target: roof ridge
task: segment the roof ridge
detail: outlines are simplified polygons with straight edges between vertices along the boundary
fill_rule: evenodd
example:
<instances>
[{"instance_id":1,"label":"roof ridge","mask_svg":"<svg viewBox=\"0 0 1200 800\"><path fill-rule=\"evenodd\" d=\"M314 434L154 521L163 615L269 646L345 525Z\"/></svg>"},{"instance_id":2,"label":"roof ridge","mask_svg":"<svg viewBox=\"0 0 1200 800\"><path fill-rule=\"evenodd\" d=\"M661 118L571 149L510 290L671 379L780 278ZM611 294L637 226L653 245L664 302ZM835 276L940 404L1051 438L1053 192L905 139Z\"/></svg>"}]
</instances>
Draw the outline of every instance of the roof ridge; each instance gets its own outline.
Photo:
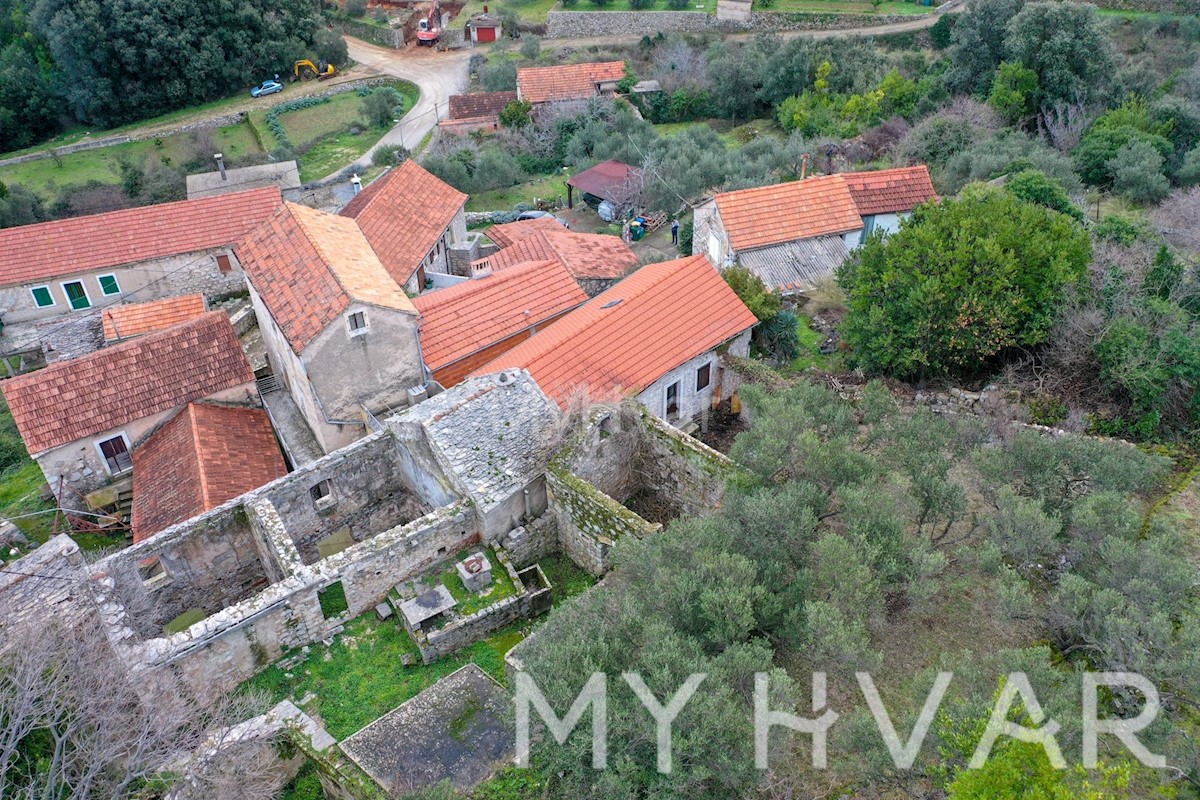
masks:
<instances>
[{"instance_id":1,"label":"roof ridge","mask_svg":"<svg viewBox=\"0 0 1200 800\"><path fill-rule=\"evenodd\" d=\"M194 454L196 460L202 504L207 508L209 504L209 490L207 478L205 472L205 463L200 452L200 434L196 410L198 403L194 401L188 403L184 413L187 413L192 446L188 449Z\"/></svg>"}]
</instances>

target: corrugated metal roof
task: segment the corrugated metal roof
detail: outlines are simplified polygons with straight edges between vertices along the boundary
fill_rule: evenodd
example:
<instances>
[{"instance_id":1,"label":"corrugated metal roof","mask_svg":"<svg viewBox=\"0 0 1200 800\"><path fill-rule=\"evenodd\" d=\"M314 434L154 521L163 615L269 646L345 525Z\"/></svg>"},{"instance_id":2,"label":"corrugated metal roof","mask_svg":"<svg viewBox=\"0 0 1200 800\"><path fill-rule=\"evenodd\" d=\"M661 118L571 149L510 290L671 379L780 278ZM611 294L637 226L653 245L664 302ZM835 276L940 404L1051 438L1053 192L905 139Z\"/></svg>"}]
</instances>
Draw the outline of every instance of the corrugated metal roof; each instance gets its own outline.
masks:
<instances>
[{"instance_id":1,"label":"corrugated metal roof","mask_svg":"<svg viewBox=\"0 0 1200 800\"><path fill-rule=\"evenodd\" d=\"M768 287L783 292L791 292L813 287L819 279L831 277L848 256L850 251L841 237L828 236L800 240L765 248L739 253L738 260L740 265L758 275Z\"/></svg>"}]
</instances>

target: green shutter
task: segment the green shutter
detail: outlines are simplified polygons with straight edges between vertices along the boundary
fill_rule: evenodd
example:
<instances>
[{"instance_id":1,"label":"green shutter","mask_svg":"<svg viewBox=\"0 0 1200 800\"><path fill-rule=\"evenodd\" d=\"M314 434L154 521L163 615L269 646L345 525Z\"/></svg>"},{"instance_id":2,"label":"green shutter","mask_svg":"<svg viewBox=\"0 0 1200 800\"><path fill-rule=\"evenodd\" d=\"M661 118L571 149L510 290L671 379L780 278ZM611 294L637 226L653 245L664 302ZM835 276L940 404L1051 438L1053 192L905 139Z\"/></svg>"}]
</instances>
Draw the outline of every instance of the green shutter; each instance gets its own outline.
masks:
<instances>
[{"instance_id":1,"label":"green shutter","mask_svg":"<svg viewBox=\"0 0 1200 800\"><path fill-rule=\"evenodd\" d=\"M103 294L110 295L119 294L121 291L115 275L105 275L99 277L99 281Z\"/></svg>"},{"instance_id":2,"label":"green shutter","mask_svg":"<svg viewBox=\"0 0 1200 800\"><path fill-rule=\"evenodd\" d=\"M36 306L40 308L45 307L54 306L54 301L52 295L48 287L36 287L31 290Z\"/></svg>"}]
</instances>

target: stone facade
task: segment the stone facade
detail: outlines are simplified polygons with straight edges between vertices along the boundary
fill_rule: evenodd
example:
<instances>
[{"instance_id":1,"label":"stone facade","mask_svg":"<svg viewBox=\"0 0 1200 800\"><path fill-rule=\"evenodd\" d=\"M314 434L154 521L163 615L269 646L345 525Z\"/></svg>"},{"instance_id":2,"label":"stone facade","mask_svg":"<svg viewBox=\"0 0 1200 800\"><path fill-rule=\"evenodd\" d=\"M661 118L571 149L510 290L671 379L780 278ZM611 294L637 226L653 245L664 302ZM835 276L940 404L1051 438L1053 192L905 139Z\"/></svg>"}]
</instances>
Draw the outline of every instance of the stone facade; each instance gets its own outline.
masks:
<instances>
[{"instance_id":1,"label":"stone facade","mask_svg":"<svg viewBox=\"0 0 1200 800\"><path fill-rule=\"evenodd\" d=\"M685 428L695 425L706 427L708 412L726 398L735 393L741 382L736 373L723 367L721 357L723 353L739 357L749 357L751 333L748 329L721 347L695 357L665 374L638 395L638 400L656 416L672 424ZM676 387L674 396L677 410L670 414L667 403L668 389L672 385ZM702 387L702 373L707 367L707 380Z\"/></svg>"},{"instance_id":2,"label":"stone facade","mask_svg":"<svg viewBox=\"0 0 1200 800\"><path fill-rule=\"evenodd\" d=\"M553 553L558 550L558 529L553 514L546 514L525 525L515 528L500 539L499 543L509 555L512 562L517 568L524 568Z\"/></svg>"}]
</instances>

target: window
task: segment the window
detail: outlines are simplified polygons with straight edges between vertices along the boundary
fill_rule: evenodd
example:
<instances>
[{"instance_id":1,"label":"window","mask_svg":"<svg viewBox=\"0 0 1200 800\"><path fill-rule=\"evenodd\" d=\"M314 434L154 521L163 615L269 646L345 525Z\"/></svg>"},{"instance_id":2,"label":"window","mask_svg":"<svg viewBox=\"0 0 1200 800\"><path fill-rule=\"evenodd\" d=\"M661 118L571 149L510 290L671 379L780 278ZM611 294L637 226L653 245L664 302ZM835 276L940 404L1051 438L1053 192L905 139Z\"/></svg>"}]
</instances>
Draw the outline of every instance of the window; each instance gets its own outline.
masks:
<instances>
[{"instance_id":1,"label":"window","mask_svg":"<svg viewBox=\"0 0 1200 800\"><path fill-rule=\"evenodd\" d=\"M666 390L666 414L668 418L678 417L679 413L679 383L677 382L668 386Z\"/></svg>"},{"instance_id":2,"label":"window","mask_svg":"<svg viewBox=\"0 0 1200 800\"><path fill-rule=\"evenodd\" d=\"M104 295L119 295L121 291L116 275L112 274L98 276L98 282Z\"/></svg>"},{"instance_id":3,"label":"window","mask_svg":"<svg viewBox=\"0 0 1200 800\"><path fill-rule=\"evenodd\" d=\"M128 471L133 467L128 442L123 433L115 437L99 442L97 446L104 461L109 474L116 475Z\"/></svg>"},{"instance_id":4,"label":"window","mask_svg":"<svg viewBox=\"0 0 1200 800\"><path fill-rule=\"evenodd\" d=\"M62 287L71 308L77 310L89 308L91 304L85 288L81 282L77 281L62 283Z\"/></svg>"},{"instance_id":5,"label":"window","mask_svg":"<svg viewBox=\"0 0 1200 800\"><path fill-rule=\"evenodd\" d=\"M366 332L368 327L365 312L353 312L348 317L348 324L351 335L358 335Z\"/></svg>"},{"instance_id":6,"label":"window","mask_svg":"<svg viewBox=\"0 0 1200 800\"><path fill-rule=\"evenodd\" d=\"M314 501L319 501L331 495L331 488L329 480L323 480L310 488L310 495Z\"/></svg>"},{"instance_id":7,"label":"window","mask_svg":"<svg viewBox=\"0 0 1200 800\"><path fill-rule=\"evenodd\" d=\"M146 587L152 587L167 582L170 577L160 560L157 556L152 556L138 563L138 567L139 575Z\"/></svg>"},{"instance_id":8,"label":"window","mask_svg":"<svg viewBox=\"0 0 1200 800\"><path fill-rule=\"evenodd\" d=\"M708 387L710 383L711 373L711 364L705 364L697 369L696 376L696 391L700 391Z\"/></svg>"},{"instance_id":9,"label":"window","mask_svg":"<svg viewBox=\"0 0 1200 800\"><path fill-rule=\"evenodd\" d=\"M216 263L220 272L223 273L229 273L232 269L232 265L230 257L227 255L216 255Z\"/></svg>"},{"instance_id":10,"label":"window","mask_svg":"<svg viewBox=\"0 0 1200 800\"><path fill-rule=\"evenodd\" d=\"M875 230L875 218L874 214L869 216L863 217L864 227L860 238L865 241L868 236Z\"/></svg>"},{"instance_id":11,"label":"window","mask_svg":"<svg viewBox=\"0 0 1200 800\"><path fill-rule=\"evenodd\" d=\"M39 308L51 307L56 304L52 294L50 288L46 286L31 287L31 292L36 306Z\"/></svg>"}]
</instances>

